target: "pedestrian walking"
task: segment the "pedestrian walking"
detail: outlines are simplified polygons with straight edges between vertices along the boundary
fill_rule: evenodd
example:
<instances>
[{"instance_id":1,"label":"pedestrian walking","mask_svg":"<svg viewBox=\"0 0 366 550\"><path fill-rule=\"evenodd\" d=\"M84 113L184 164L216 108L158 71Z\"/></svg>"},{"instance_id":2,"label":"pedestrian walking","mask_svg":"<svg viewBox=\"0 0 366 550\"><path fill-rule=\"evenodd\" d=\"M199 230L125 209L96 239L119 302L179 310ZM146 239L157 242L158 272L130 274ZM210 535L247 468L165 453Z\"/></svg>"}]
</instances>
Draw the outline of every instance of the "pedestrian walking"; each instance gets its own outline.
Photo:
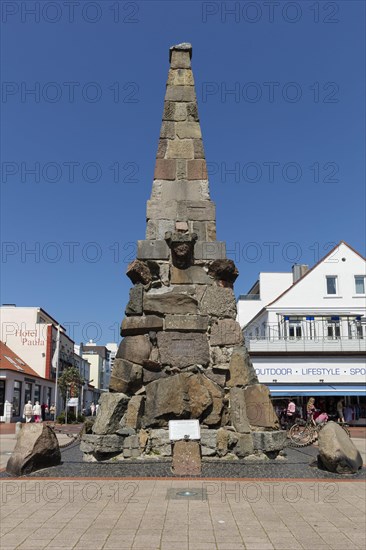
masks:
<instances>
[{"instance_id":1,"label":"pedestrian walking","mask_svg":"<svg viewBox=\"0 0 366 550\"><path fill-rule=\"evenodd\" d=\"M96 414L97 416L98 412L100 406L99 403L97 403L95 408Z\"/></svg>"},{"instance_id":2,"label":"pedestrian walking","mask_svg":"<svg viewBox=\"0 0 366 550\"><path fill-rule=\"evenodd\" d=\"M34 419L36 423L38 423L42 421L42 410L41 406L37 400L33 408Z\"/></svg>"},{"instance_id":3,"label":"pedestrian walking","mask_svg":"<svg viewBox=\"0 0 366 550\"><path fill-rule=\"evenodd\" d=\"M29 403L25 404L23 412L23 419L24 417L27 423L31 422L33 415L33 409L31 401L29 401L27 402Z\"/></svg>"},{"instance_id":4,"label":"pedestrian walking","mask_svg":"<svg viewBox=\"0 0 366 550\"><path fill-rule=\"evenodd\" d=\"M46 415L47 405L44 403L42 403L41 408L41 415L42 421L45 421L46 419Z\"/></svg>"},{"instance_id":5,"label":"pedestrian walking","mask_svg":"<svg viewBox=\"0 0 366 550\"><path fill-rule=\"evenodd\" d=\"M94 416L96 408L94 402L92 402L90 407L91 411L91 415Z\"/></svg>"}]
</instances>

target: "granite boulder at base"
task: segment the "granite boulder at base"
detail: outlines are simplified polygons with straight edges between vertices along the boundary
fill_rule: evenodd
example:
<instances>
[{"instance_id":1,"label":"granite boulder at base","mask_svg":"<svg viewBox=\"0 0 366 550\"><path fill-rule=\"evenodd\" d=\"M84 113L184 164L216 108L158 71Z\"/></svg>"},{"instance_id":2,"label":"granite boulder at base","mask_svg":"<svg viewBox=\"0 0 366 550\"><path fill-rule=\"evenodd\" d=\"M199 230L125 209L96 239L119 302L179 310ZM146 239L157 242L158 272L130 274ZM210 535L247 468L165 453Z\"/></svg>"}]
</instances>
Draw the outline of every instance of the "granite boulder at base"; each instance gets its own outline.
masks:
<instances>
[{"instance_id":1,"label":"granite boulder at base","mask_svg":"<svg viewBox=\"0 0 366 550\"><path fill-rule=\"evenodd\" d=\"M19 432L15 448L7 464L6 469L7 473L12 475L19 476L30 474L31 472L60 464L61 460L61 454L58 441L54 431L51 427L43 423L31 423L24 424Z\"/></svg>"},{"instance_id":2,"label":"granite boulder at base","mask_svg":"<svg viewBox=\"0 0 366 550\"><path fill-rule=\"evenodd\" d=\"M241 328L237 320L236 301L233 286L239 273L233 261L226 258L226 244L216 239L216 208L210 198L207 171L191 63L192 49L191 44L183 43L170 48L170 65L151 195L146 208L146 235L137 242L137 258L128 265L127 274L133 285L130 291L121 328L122 341L116 355L109 385L110 396L103 395L93 433L82 444L86 460L110 459L114 452L119 460L136 457L171 456L171 447L168 436L168 420L198 419L201 427L201 456L234 458L266 453L273 459L286 441L282 433L275 438L272 433L279 434L279 424L266 386L260 384L244 342ZM106 435L119 437L103 439Z\"/></svg>"},{"instance_id":3,"label":"granite boulder at base","mask_svg":"<svg viewBox=\"0 0 366 550\"><path fill-rule=\"evenodd\" d=\"M320 430L318 439L319 451L318 459L319 465L332 472L343 474L353 474L362 468L362 458L360 453L343 428L333 421L329 422Z\"/></svg>"}]
</instances>

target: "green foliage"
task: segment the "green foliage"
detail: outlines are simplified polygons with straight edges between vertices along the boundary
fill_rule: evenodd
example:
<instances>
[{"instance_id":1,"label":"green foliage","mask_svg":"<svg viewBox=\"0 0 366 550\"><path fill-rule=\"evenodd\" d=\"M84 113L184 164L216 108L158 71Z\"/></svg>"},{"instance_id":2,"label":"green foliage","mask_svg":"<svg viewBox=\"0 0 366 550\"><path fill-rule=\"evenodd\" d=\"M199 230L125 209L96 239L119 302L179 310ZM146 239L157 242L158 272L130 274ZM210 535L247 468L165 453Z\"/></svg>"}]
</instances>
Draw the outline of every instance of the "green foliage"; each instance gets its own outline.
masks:
<instances>
[{"instance_id":1,"label":"green foliage","mask_svg":"<svg viewBox=\"0 0 366 550\"><path fill-rule=\"evenodd\" d=\"M58 386L63 399L66 400L67 391L69 391L69 396L75 397L79 397L80 387L84 384L84 380L76 367L69 367L64 370L58 379Z\"/></svg>"},{"instance_id":2,"label":"green foliage","mask_svg":"<svg viewBox=\"0 0 366 550\"><path fill-rule=\"evenodd\" d=\"M74 424L83 423L85 419L84 415L79 415L76 419L76 415L72 412L68 411L67 419L67 423L70 424ZM65 416L65 412L61 412L57 419L56 418L57 423L61 424L65 424L66 417Z\"/></svg>"},{"instance_id":3,"label":"green foliage","mask_svg":"<svg viewBox=\"0 0 366 550\"><path fill-rule=\"evenodd\" d=\"M65 422L65 416L64 412L61 412L60 415L57 416L56 421L56 422L60 424L64 424Z\"/></svg>"}]
</instances>

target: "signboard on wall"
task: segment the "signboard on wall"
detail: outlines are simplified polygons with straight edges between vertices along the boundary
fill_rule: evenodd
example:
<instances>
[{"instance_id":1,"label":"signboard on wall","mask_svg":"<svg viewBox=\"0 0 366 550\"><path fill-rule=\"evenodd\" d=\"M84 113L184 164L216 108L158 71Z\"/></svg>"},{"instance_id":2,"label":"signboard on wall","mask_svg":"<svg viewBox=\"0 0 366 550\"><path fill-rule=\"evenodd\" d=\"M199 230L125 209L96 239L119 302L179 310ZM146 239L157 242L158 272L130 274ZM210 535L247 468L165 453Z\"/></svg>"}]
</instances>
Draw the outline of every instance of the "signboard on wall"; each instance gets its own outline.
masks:
<instances>
[{"instance_id":1,"label":"signboard on wall","mask_svg":"<svg viewBox=\"0 0 366 550\"><path fill-rule=\"evenodd\" d=\"M271 383L275 381L278 383L317 383L321 382L328 383L349 383L356 384L365 382L366 374L366 369L364 357L347 358L345 362L341 357L329 357L325 359L319 358L300 357L291 359L278 357L251 357L260 383Z\"/></svg>"}]
</instances>

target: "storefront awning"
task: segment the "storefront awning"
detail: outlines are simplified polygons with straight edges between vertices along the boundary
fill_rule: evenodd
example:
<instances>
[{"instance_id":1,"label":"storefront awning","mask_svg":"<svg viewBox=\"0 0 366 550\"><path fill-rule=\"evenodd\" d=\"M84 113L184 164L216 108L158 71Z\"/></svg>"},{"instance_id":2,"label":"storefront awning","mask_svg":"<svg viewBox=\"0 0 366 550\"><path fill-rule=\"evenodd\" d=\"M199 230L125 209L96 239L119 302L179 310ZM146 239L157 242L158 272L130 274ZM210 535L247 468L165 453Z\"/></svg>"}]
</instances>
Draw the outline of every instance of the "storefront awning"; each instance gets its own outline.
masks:
<instances>
[{"instance_id":1,"label":"storefront awning","mask_svg":"<svg viewBox=\"0 0 366 550\"><path fill-rule=\"evenodd\" d=\"M366 385L336 385L338 384L330 385L321 384L307 385L291 385L269 384L268 385L270 392L273 397L278 396L314 396L318 395L323 396L366 396Z\"/></svg>"}]
</instances>

